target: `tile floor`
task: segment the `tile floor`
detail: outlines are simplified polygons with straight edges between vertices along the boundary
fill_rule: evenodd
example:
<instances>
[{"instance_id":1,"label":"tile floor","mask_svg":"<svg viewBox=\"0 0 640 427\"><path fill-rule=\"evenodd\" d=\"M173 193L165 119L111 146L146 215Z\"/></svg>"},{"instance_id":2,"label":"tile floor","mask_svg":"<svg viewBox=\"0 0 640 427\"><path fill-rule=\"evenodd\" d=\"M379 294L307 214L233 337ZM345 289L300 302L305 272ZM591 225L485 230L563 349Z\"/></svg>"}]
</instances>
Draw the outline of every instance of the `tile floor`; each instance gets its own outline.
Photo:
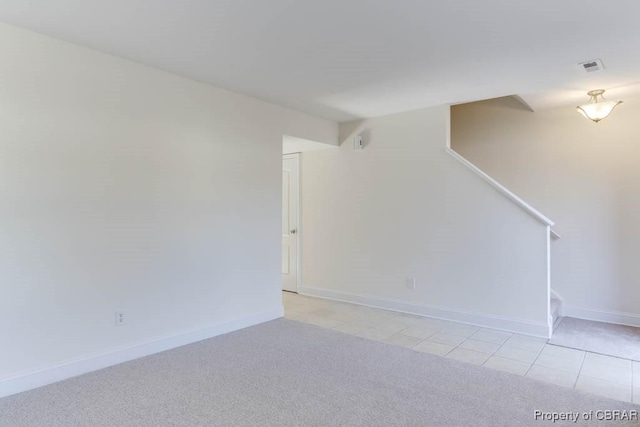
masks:
<instances>
[{"instance_id":1,"label":"tile floor","mask_svg":"<svg viewBox=\"0 0 640 427\"><path fill-rule=\"evenodd\" d=\"M286 318L333 329L337 331L454 359L548 382L619 400L640 404L640 362L601 355L547 344L545 339L526 336L453 322L416 316L352 304L304 296L283 291L283 300Z\"/></svg>"}]
</instances>

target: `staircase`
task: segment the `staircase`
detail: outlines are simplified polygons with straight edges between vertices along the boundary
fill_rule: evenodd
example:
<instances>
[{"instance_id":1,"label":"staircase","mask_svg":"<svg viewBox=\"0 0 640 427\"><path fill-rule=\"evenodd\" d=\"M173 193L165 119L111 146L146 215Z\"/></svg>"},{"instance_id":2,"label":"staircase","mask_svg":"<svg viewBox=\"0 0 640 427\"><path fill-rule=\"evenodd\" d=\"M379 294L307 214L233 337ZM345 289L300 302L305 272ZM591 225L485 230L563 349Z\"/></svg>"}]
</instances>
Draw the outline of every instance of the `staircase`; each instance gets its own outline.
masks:
<instances>
[{"instance_id":1,"label":"staircase","mask_svg":"<svg viewBox=\"0 0 640 427\"><path fill-rule=\"evenodd\" d=\"M551 332L553 333L559 325L562 319L563 314L563 300L561 296L556 293L553 289L550 289L550 308L551 326L552 324ZM562 238L556 231L551 228L549 228L551 240L553 241L557 241Z\"/></svg>"},{"instance_id":2,"label":"staircase","mask_svg":"<svg viewBox=\"0 0 640 427\"><path fill-rule=\"evenodd\" d=\"M540 290L550 291L549 307L541 306L540 309L550 307L549 314L544 330L544 334L548 339L560 322L563 314L562 307L562 298L557 295L551 288L551 248L550 241L556 241L562 238L552 227L556 224L555 223L491 177L453 149L451 147L450 135L448 135L446 152L463 165L469 169L496 189L522 209L538 220L541 224L545 226L548 240L546 258L547 278L546 283L540 285L547 285Z\"/></svg>"},{"instance_id":3,"label":"staircase","mask_svg":"<svg viewBox=\"0 0 640 427\"><path fill-rule=\"evenodd\" d=\"M552 329L554 332L560 322L562 318L562 303L560 299L552 297L550 301L550 310L552 322Z\"/></svg>"}]
</instances>

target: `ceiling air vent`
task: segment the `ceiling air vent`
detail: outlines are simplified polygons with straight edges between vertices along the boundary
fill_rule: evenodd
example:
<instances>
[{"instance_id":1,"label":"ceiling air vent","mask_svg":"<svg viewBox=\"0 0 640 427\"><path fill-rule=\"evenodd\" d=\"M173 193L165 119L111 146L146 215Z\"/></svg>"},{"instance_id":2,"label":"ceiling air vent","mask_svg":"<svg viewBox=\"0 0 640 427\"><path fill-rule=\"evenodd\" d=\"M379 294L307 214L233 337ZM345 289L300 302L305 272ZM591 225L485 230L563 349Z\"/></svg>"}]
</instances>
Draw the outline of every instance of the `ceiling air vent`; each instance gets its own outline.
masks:
<instances>
[{"instance_id":1,"label":"ceiling air vent","mask_svg":"<svg viewBox=\"0 0 640 427\"><path fill-rule=\"evenodd\" d=\"M604 70L604 67L601 60L599 59L596 59L592 60L580 63L579 64L580 69L587 73L588 74L596 73Z\"/></svg>"}]
</instances>

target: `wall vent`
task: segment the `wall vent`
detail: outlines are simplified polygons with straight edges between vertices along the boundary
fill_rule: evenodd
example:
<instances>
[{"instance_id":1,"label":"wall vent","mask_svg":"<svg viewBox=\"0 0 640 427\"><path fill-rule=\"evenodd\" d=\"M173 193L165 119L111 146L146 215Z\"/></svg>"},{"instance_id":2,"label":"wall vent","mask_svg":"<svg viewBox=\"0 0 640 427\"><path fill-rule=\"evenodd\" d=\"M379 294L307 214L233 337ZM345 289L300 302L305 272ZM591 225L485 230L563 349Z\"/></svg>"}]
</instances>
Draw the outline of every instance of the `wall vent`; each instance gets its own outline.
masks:
<instances>
[{"instance_id":1,"label":"wall vent","mask_svg":"<svg viewBox=\"0 0 640 427\"><path fill-rule=\"evenodd\" d=\"M603 62L599 59L595 59L589 61L583 62L578 64L581 70L588 74L596 73L604 70Z\"/></svg>"}]
</instances>

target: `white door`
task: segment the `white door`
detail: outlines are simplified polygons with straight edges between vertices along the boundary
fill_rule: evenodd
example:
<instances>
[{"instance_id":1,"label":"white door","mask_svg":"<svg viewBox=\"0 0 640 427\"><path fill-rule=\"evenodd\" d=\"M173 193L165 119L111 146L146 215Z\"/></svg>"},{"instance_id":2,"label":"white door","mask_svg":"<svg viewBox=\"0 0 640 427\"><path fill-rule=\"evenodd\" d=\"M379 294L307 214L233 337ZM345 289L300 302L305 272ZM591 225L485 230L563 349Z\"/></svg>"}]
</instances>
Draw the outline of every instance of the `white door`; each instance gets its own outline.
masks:
<instances>
[{"instance_id":1,"label":"white door","mask_svg":"<svg viewBox=\"0 0 640 427\"><path fill-rule=\"evenodd\" d=\"M298 228L299 192L299 159L298 154L283 155L282 189L282 289L288 291L297 292L298 278L298 240L299 232Z\"/></svg>"}]
</instances>

